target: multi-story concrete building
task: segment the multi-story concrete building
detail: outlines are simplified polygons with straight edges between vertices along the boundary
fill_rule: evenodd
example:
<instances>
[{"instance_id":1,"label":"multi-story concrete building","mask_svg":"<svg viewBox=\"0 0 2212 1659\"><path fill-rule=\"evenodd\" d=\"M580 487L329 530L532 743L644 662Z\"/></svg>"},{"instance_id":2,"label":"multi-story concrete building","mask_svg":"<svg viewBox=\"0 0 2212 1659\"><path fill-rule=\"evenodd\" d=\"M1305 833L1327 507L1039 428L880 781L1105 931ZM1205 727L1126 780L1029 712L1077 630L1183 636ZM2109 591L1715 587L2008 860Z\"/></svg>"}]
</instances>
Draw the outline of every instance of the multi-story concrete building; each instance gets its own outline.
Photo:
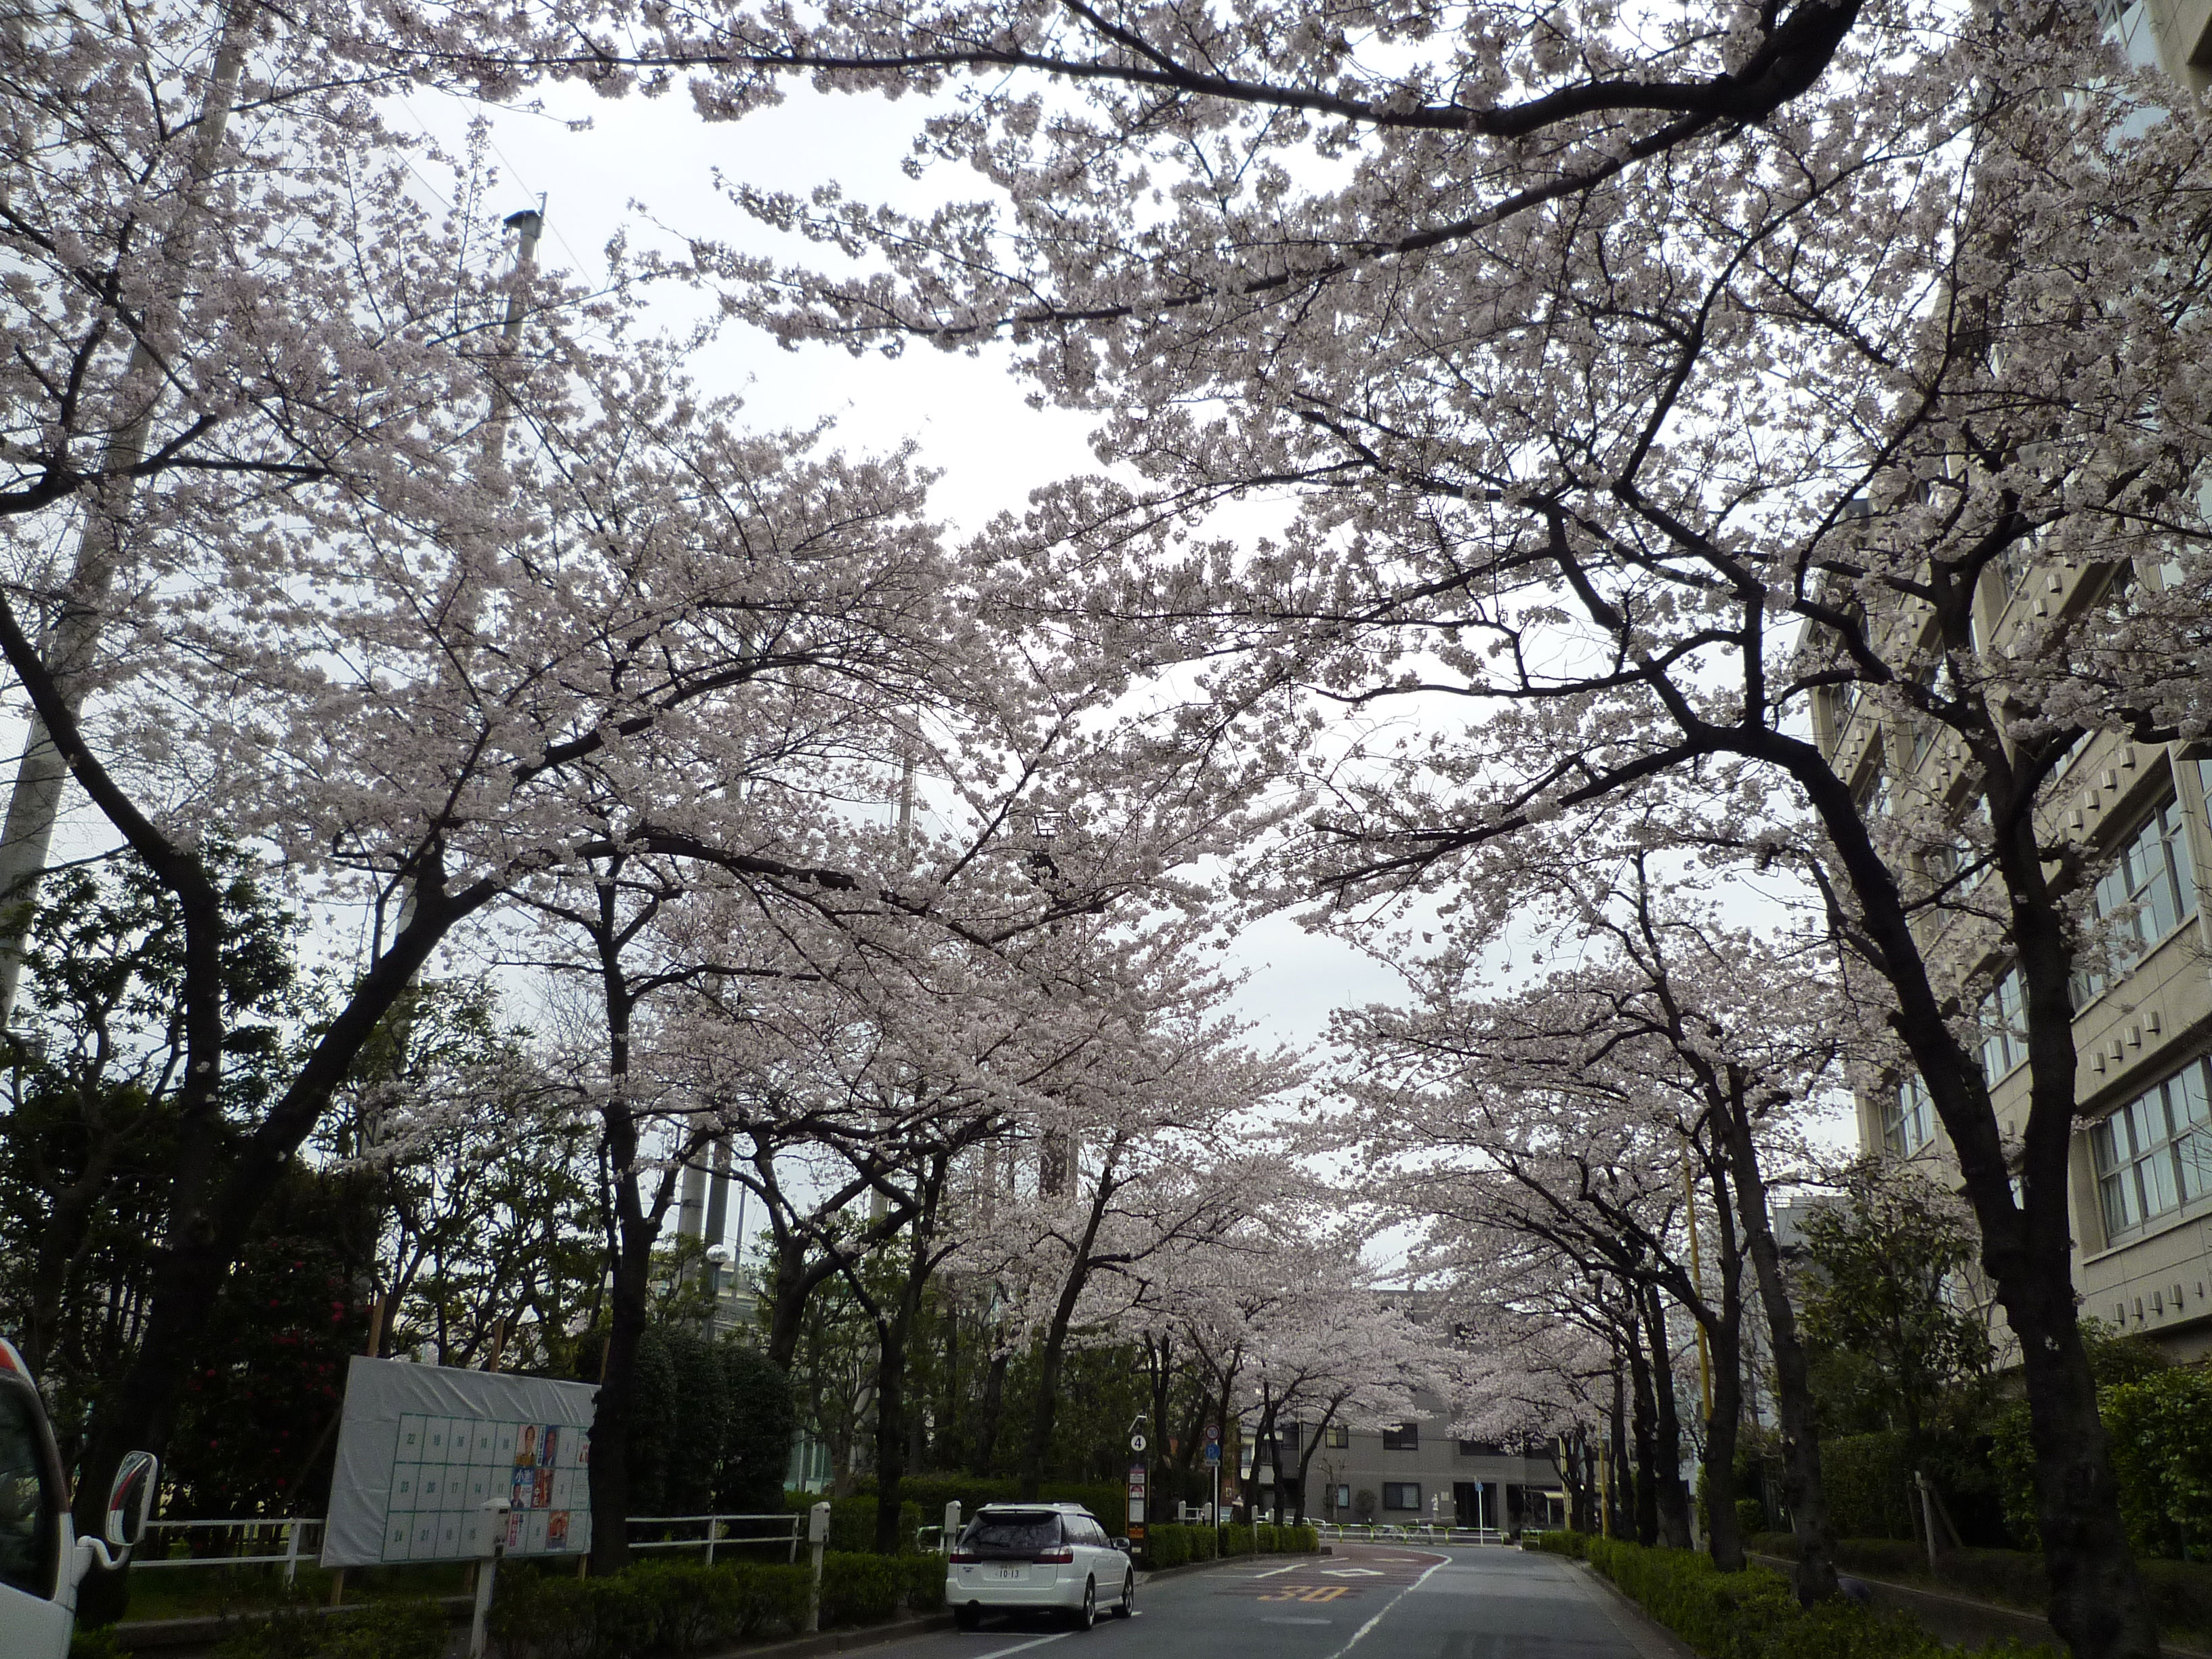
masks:
<instances>
[{"instance_id":1,"label":"multi-story concrete building","mask_svg":"<svg viewBox=\"0 0 2212 1659\"><path fill-rule=\"evenodd\" d=\"M2177 1359L2212 1354L2212 927L2202 872L2212 872L2212 758L2179 744L2152 748L2099 735L2077 746L2047 796L2056 821L2046 829L2076 837L2115 860L2089 896L2092 913L2120 930L2108 973L2081 975L2075 986L2078 1115L2069 1195L2075 1279L2086 1314L2154 1339ZM1826 701L1820 739L1844 775L1856 778L1874 799L1911 790L1971 811L1960 769L1941 733L1906 730L1846 695ZM1976 627L2001 640L2022 622L2091 603L2116 576L2112 569L2031 567L1990 577L1978 599ZM1999 960L1980 964L1996 973L1995 989L1984 1008L1982 1059L1999 1122L2010 1134L2027 1115L2027 1079L2019 977ZM1857 1102L1862 1148L1945 1166L1952 1150L1917 1076ZM2165 572L2135 571L2133 580L2159 586ZM1902 611L1893 625L1910 629L1916 618Z\"/></svg>"},{"instance_id":2,"label":"multi-story concrete building","mask_svg":"<svg viewBox=\"0 0 2212 1659\"><path fill-rule=\"evenodd\" d=\"M1307 1469L1306 1512L1310 1518L1335 1522L1428 1523L1511 1530L1528 1526L1564 1525L1565 1493L1549 1458L1524 1456L1497 1445L1453 1437L1441 1401L1417 1398L1421 1414L1379 1428L1325 1427ZM1313 1429L1292 1423L1284 1426L1279 1455L1282 1477L1293 1481ZM1259 1505L1272 1510L1274 1492L1262 1485Z\"/></svg>"}]
</instances>

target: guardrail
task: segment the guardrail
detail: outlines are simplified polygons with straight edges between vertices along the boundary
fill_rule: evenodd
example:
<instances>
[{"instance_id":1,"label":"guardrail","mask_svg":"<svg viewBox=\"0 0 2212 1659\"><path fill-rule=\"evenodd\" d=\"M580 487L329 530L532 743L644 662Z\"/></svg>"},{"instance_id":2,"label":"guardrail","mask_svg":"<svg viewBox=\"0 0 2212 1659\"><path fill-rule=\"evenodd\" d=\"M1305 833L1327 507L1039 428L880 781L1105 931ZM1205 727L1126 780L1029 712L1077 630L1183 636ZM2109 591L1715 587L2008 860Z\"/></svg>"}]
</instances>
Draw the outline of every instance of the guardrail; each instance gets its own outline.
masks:
<instances>
[{"instance_id":1,"label":"guardrail","mask_svg":"<svg viewBox=\"0 0 2212 1659\"><path fill-rule=\"evenodd\" d=\"M772 1544L788 1541L790 1560L795 1563L798 1545L802 1538L806 1515L788 1513L772 1515L726 1514L629 1518L629 1526L702 1526L704 1532L700 1537L629 1541L632 1551L662 1549L704 1549L704 1563L712 1565L718 1546ZM751 1529L742 1535L728 1530L729 1523L746 1523Z\"/></svg>"},{"instance_id":2,"label":"guardrail","mask_svg":"<svg viewBox=\"0 0 2212 1659\"><path fill-rule=\"evenodd\" d=\"M283 1565L284 1583L293 1584L301 1555L302 1534L307 1528L322 1528L325 1523L322 1517L246 1517L243 1518L149 1522L147 1533L189 1533L196 1530L233 1531L238 1533L240 1549L252 1547L254 1534L276 1534L283 1545L281 1553L248 1554L240 1553L189 1554L180 1557L153 1556L143 1547L134 1553L133 1568L138 1571L251 1565Z\"/></svg>"}]
</instances>

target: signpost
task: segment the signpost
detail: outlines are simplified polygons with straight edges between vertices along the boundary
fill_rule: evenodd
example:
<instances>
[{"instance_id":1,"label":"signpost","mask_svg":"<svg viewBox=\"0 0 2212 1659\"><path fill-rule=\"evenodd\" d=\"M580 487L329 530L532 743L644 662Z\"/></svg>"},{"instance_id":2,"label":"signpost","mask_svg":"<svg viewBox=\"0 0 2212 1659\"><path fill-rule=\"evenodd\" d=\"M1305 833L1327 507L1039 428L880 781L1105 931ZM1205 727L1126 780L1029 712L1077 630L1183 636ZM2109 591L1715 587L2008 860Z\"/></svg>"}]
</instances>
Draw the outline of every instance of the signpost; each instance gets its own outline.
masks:
<instances>
[{"instance_id":1,"label":"signpost","mask_svg":"<svg viewBox=\"0 0 2212 1659\"><path fill-rule=\"evenodd\" d=\"M1209 1425L1205 1431L1204 1457L1212 1477L1212 1513L1218 1536L1221 1521L1220 1501L1220 1467L1221 1458L1220 1430L1218 1425Z\"/></svg>"}]
</instances>

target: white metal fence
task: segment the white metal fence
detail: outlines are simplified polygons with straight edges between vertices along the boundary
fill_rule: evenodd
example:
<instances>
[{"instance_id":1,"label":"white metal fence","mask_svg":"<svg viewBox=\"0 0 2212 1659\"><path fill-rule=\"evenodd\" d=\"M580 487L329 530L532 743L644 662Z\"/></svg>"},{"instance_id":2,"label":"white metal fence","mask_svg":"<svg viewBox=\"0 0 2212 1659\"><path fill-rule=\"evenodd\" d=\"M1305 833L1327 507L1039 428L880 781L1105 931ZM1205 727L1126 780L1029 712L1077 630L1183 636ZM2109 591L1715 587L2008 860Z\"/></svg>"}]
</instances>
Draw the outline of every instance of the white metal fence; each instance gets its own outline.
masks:
<instances>
[{"instance_id":1,"label":"white metal fence","mask_svg":"<svg viewBox=\"0 0 2212 1659\"><path fill-rule=\"evenodd\" d=\"M1481 1546L1504 1545L1510 1535L1496 1528L1451 1527L1426 1524L1352 1524L1320 1523L1316 1529L1322 1540Z\"/></svg>"},{"instance_id":2,"label":"white metal fence","mask_svg":"<svg viewBox=\"0 0 2212 1659\"><path fill-rule=\"evenodd\" d=\"M700 1529L696 1536L641 1540L633 1537L629 1547L633 1550L703 1550L705 1563L713 1564L719 1547L788 1543L788 1560L794 1562L807 1517L803 1514L708 1515L629 1518L629 1527L680 1527Z\"/></svg>"},{"instance_id":3,"label":"white metal fence","mask_svg":"<svg viewBox=\"0 0 2212 1659\"><path fill-rule=\"evenodd\" d=\"M227 1519L149 1522L147 1529L149 1540L134 1553L133 1565L137 1571L282 1565L284 1583L295 1583L297 1567L303 1556L312 1563L317 1550L307 1547L306 1534L311 1530L319 1534L325 1523L321 1517L252 1517ZM204 1552L189 1547L197 1541L189 1535L196 1532L216 1534L215 1549ZM169 1542L162 1534L182 1534L189 1548L182 1556L168 1555ZM159 1538L159 1549L149 1547Z\"/></svg>"}]
</instances>

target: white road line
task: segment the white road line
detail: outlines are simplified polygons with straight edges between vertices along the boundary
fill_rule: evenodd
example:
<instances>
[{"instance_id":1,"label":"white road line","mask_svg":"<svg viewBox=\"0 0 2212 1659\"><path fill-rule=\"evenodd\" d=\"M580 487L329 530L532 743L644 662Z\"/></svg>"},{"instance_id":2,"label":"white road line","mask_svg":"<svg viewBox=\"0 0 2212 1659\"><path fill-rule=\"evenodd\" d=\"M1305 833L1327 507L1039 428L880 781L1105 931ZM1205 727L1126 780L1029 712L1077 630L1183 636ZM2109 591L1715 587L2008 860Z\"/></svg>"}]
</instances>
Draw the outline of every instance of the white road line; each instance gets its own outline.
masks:
<instances>
[{"instance_id":1,"label":"white road line","mask_svg":"<svg viewBox=\"0 0 2212 1659\"><path fill-rule=\"evenodd\" d=\"M1002 1656L1015 1654L1049 1643L1065 1639L1073 1632L1063 1632L1041 1637L981 1656L979 1659L1002 1659Z\"/></svg>"},{"instance_id":2,"label":"white road line","mask_svg":"<svg viewBox=\"0 0 2212 1659\"><path fill-rule=\"evenodd\" d=\"M1263 1572L1252 1575L1255 1579L1261 1579L1270 1577L1297 1570L1304 1563L1294 1562L1289 1565Z\"/></svg>"},{"instance_id":3,"label":"white road line","mask_svg":"<svg viewBox=\"0 0 2212 1659\"><path fill-rule=\"evenodd\" d=\"M1406 1586L1353 1634L1346 1644L1328 1656L1326 1659L1340 1659L1362 1640L1395 1607L1396 1601L1422 1584L1427 1577L1445 1565L1449 1557L1436 1561L1411 1583Z\"/></svg>"}]
</instances>

